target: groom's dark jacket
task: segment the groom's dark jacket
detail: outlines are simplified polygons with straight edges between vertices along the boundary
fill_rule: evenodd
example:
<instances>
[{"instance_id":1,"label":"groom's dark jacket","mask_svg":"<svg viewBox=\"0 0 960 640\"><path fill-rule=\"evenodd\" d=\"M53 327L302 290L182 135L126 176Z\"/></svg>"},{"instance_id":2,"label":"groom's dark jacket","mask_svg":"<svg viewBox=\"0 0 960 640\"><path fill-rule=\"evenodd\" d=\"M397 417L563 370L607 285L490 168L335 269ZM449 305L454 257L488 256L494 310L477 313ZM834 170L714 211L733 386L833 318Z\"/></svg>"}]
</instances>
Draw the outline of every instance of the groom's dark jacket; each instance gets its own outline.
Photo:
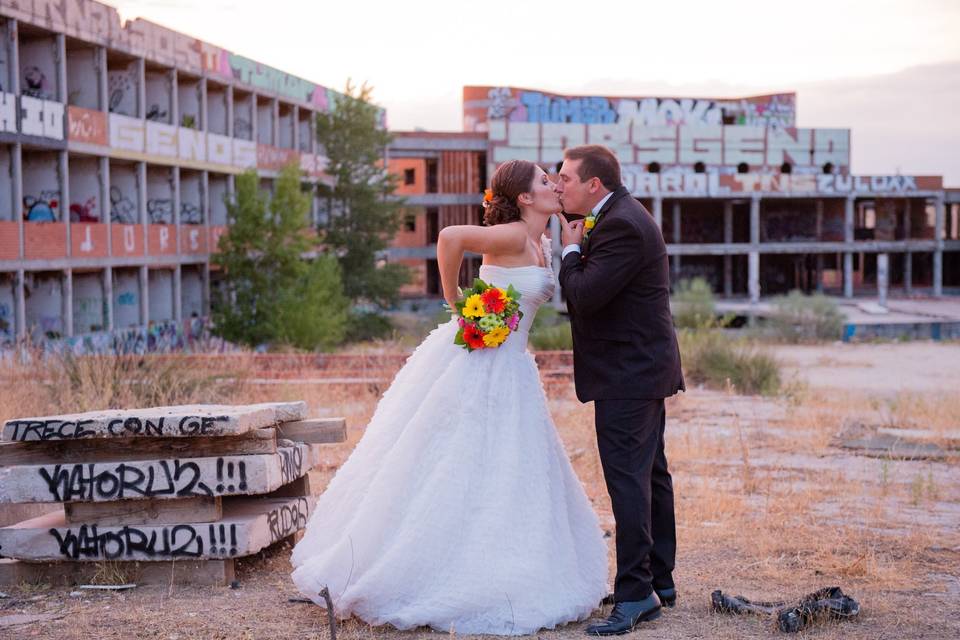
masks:
<instances>
[{"instance_id":1,"label":"groom's dark jacket","mask_svg":"<svg viewBox=\"0 0 960 640\"><path fill-rule=\"evenodd\" d=\"M613 399L662 399L685 389L677 340L669 305L669 268L666 248L661 231L648 211L621 186L610 197L599 212L595 226L581 245L581 253L571 252L563 259L559 276L571 318L574 353L574 374L577 397L583 402Z\"/></svg>"}]
</instances>

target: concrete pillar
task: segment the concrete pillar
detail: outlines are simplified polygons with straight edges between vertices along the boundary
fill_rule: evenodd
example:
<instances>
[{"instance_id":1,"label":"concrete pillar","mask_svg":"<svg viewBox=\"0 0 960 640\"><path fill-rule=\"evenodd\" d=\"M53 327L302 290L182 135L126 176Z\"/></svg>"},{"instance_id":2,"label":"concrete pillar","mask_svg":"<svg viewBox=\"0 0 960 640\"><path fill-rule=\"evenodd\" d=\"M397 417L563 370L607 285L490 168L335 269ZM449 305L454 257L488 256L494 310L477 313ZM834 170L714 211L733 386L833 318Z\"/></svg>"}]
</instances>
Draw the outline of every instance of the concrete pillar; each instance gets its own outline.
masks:
<instances>
[{"instance_id":1,"label":"concrete pillar","mask_svg":"<svg viewBox=\"0 0 960 640\"><path fill-rule=\"evenodd\" d=\"M61 303L64 328L64 334L68 337L74 336L73 317L73 286L72 269L69 268L64 271L64 276Z\"/></svg>"},{"instance_id":2,"label":"concrete pillar","mask_svg":"<svg viewBox=\"0 0 960 640\"><path fill-rule=\"evenodd\" d=\"M753 196L750 201L750 243L755 247L759 244L760 238L760 196Z\"/></svg>"},{"instance_id":3,"label":"concrete pillar","mask_svg":"<svg viewBox=\"0 0 960 640\"><path fill-rule=\"evenodd\" d=\"M844 298L852 298L854 293L853 282L853 258L852 245L854 241L854 196L848 196L845 202L844 223L844 242L848 245L843 254L843 276Z\"/></svg>"},{"instance_id":4,"label":"concrete pillar","mask_svg":"<svg viewBox=\"0 0 960 640\"><path fill-rule=\"evenodd\" d=\"M98 168L100 187L100 202L101 222L106 225L107 241L107 256L113 256L112 239L112 222L110 213L111 209L110 194L110 170L109 159L106 155L98 158Z\"/></svg>"},{"instance_id":5,"label":"concrete pillar","mask_svg":"<svg viewBox=\"0 0 960 640\"><path fill-rule=\"evenodd\" d=\"M226 89L226 99L227 121L227 137L231 138L234 137L234 99L233 86L229 84Z\"/></svg>"},{"instance_id":6,"label":"concrete pillar","mask_svg":"<svg viewBox=\"0 0 960 640\"><path fill-rule=\"evenodd\" d=\"M98 88L98 101L99 109L104 112L109 112L109 90L107 68L107 47L96 47L96 65Z\"/></svg>"},{"instance_id":7,"label":"concrete pillar","mask_svg":"<svg viewBox=\"0 0 960 640\"><path fill-rule=\"evenodd\" d=\"M816 240L818 243L823 241L823 226L824 204L821 198L816 201ZM824 261L823 254L818 251L815 258L816 265L815 269L816 277L816 290L819 294L823 292L823 277Z\"/></svg>"},{"instance_id":8,"label":"concrete pillar","mask_svg":"<svg viewBox=\"0 0 960 640\"><path fill-rule=\"evenodd\" d=\"M16 288L15 294L16 298L15 304L16 330L16 334L19 339L25 338L27 334L25 306L25 271L21 269L17 271Z\"/></svg>"},{"instance_id":9,"label":"concrete pillar","mask_svg":"<svg viewBox=\"0 0 960 640\"><path fill-rule=\"evenodd\" d=\"M252 141L256 144L258 144L258 119L258 94L254 92L251 94L250 98L252 106L251 115L252 113L251 122L251 131Z\"/></svg>"},{"instance_id":10,"label":"concrete pillar","mask_svg":"<svg viewBox=\"0 0 960 640\"><path fill-rule=\"evenodd\" d=\"M937 198L935 202L935 218L934 233L935 247L933 257L933 296L940 297L943 293L943 260L944 238L945 199L942 193Z\"/></svg>"},{"instance_id":11,"label":"concrete pillar","mask_svg":"<svg viewBox=\"0 0 960 640\"><path fill-rule=\"evenodd\" d=\"M682 241L681 226L681 204L679 200L674 200L672 210L672 224L673 228L672 235L672 242L679 245ZM672 267L674 284L679 281L681 270L681 255L674 255L672 258Z\"/></svg>"},{"instance_id":12,"label":"concrete pillar","mask_svg":"<svg viewBox=\"0 0 960 640\"><path fill-rule=\"evenodd\" d=\"M66 233L66 254L68 257L72 256L72 231L69 210L70 197L69 190L69 177L68 152L65 150L58 152L58 177L60 192L60 205Z\"/></svg>"},{"instance_id":13,"label":"concrete pillar","mask_svg":"<svg viewBox=\"0 0 960 640\"><path fill-rule=\"evenodd\" d=\"M142 265L139 270L140 292L140 323L145 326L149 324L149 275L147 265Z\"/></svg>"},{"instance_id":14,"label":"concrete pillar","mask_svg":"<svg viewBox=\"0 0 960 640\"><path fill-rule=\"evenodd\" d=\"M662 229L662 216L663 202L662 197L656 196L653 200L653 216L656 223L658 227Z\"/></svg>"},{"instance_id":15,"label":"concrete pillar","mask_svg":"<svg viewBox=\"0 0 960 640\"><path fill-rule=\"evenodd\" d=\"M104 320L106 328L109 332L115 329L114 313L113 289L112 282L113 280L112 267L107 265L102 273L104 297L105 301L104 312L105 317Z\"/></svg>"},{"instance_id":16,"label":"concrete pillar","mask_svg":"<svg viewBox=\"0 0 960 640\"><path fill-rule=\"evenodd\" d=\"M22 144L18 142L11 146L12 181L13 211L17 221L18 234L19 256L21 259L25 258L25 231L24 227L25 223L22 211L23 193L22 166Z\"/></svg>"},{"instance_id":17,"label":"concrete pillar","mask_svg":"<svg viewBox=\"0 0 960 640\"><path fill-rule=\"evenodd\" d=\"M175 166L170 169L172 174L173 208L173 220L175 231L175 244L177 251L178 260L181 253L181 222L180 218L181 198L180 167Z\"/></svg>"},{"instance_id":18,"label":"concrete pillar","mask_svg":"<svg viewBox=\"0 0 960 640\"><path fill-rule=\"evenodd\" d=\"M750 302L753 305L758 303L760 298L760 286L759 253L758 247L759 243L760 217L760 196L752 196L750 202L750 238L751 250L748 256L748 290Z\"/></svg>"},{"instance_id":19,"label":"concrete pillar","mask_svg":"<svg viewBox=\"0 0 960 640\"><path fill-rule=\"evenodd\" d=\"M748 255L748 288L750 304L754 305L758 303L760 299L759 257L759 251L750 251Z\"/></svg>"},{"instance_id":20,"label":"concrete pillar","mask_svg":"<svg viewBox=\"0 0 960 640\"><path fill-rule=\"evenodd\" d=\"M209 260L203 264L204 269L202 275L203 300L202 303L202 312L204 316L209 318L211 314L211 278L210 263Z\"/></svg>"},{"instance_id":21,"label":"concrete pillar","mask_svg":"<svg viewBox=\"0 0 960 640\"><path fill-rule=\"evenodd\" d=\"M299 106L294 105L292 109L293 133L292 137L293 147L298 153L300 152L299 139Z\"/></svg>"},{"instance_id":22,"label":"concrete pillar","mask_svg":"<svg viewBox=\"0 0 960 640\"><path fill-rule=\"evenodd\" d=\"M904 254L904 278L903 287L906 295L912 295L912 267L913 259L912 252L908 247ZM909 198L904 198L904 209L905 213L904 218L903 233L905 242L909 243L911 238L912 202Z\"/></svg>"},{"instance_id":23,"label":"concrete pillar","mask_svg":"<svg viewBox=\"0 0 960 640\"><path fill-rule=\"evenodd\" d=\"M912 266L913 262L912 253L909 249L904 254L904 271L903 275L904 283L904 291L905 295L912 295Z\"/></svg>"},{"instance_id":24,"label":"concrete pillar","mask_svg":"<svg viewBox=\"0 0 960 640\"><path fill-rule=\"evenodd\" d=\"M887 253L879 253L877 256L877 276L878 302L880 306L887 307L887 300L889 280L889 257Z\"/></svg>"},{"instance_id":25,"label":"concrete pillar","mask_svg":"<svg viewBox=\"0 0 960 640\"><path fill-rule=\"evenodd\" d=\"M18 20L11 19L6 22L7 30L8 54L10 59L9 66L9 92L16 95L20 95L19 76L20 63L19 62L19 47Z\"/></svg>"},{"instance_id":26,"label":"concrete pillar","mask_svg":"<svg viewBox=\"0 0 960 640\"><path fill-rule=\"evenodd\" d=\"M733 202L730 200L725 200L723 204L724 243L728 245L732 244L733 240ZM732 297L732 255L727 254L723 256L723 277L724 297Z\"/></svg>"},{"instance_id":27,"label":"concrete pillar","mask_svg":"<svg viewBox=\"0 0 960 640\"><path fill-rule=\"evenodd\" d=\"M137 94L138 98L137 103L137 117L141 119L145 119L146 111L145 72L145 60L142 56L137 59L137 69L138 83Z\"/></svg>"},{"instance_id":28,"label":"concrete pillar","mask_svg":"<svg viewBox=\"0 0 960 640\"><path fill-rule=\"evenodd\" d=\"M67 94L67 86L65 33L58 33L55 37L56 57L55 55L56 67L57 97L56 99L66 105L68 103ZM64 203L70 202L65 200Z\"/></svg>"},{"instance_id":29,"label":"concrete pillar","mask_svg":"<svg viewBox=\"0 0 960 640\"><path fill-rule=\"evenodd\" d=\"M202 225L207 226L210 224L210 209L209 171L202 171L200 175L201 179L201 215ZM203 230L206 234L206 229Z\"/></svg>"},{"instance_id":30,"label":"concrete pillar","mask_svg":"<svg viewBox=\"0 0 960 640\"><path fill-rule=\"evenodd\" d=\"M144 246L148 255L149 253L149 237L148 233L149 227L149 220L147 214L147 187L146 162L136 162L137 192L137 201L138 215L141 222Z\"/></svg>"},{"instance_id":31,"label":"concrete pillar","mask_svg":"<svg viewBox=\"0 0 960 640\"><path fill-rule=\"evenodd\" d=\"M182 313L182 265L178 263L174 268L173 279L173 310L174 320L179 323L183 320Z\"/></svg>"},{"instance_id":32,"label":"concrete pillar","mask_svg":"<svg viewBox=\"0 0 960 640\"><path fill-rule=\"evenodd\" d=\"M273 116L272 121L272 136L271 145L278 148L280 144L279 131L279 100L275 98L272 101L272 112Z\"/></svg>"},{"instance_id":33,"label":"concrete pillar","mask_svg":"<svg viewBox=\"0 0 960 640\"><path fill-rule=\"evenodd\" d=\"M170 71L171 79L172 94L171 107L171 115L173 126L180 127L179 102L178 74L176 68L174 68Z\"/></svg>"},{"instance_id":34,"label":"concrete pillar","mask_svg":"<svg viewBox=\"0 0 960 640\"><path fill-rule=\"evenodd\" d=\"M207 83L207 79L203 77L199 80L200 94L200 121L198 125L199 130L206 132L208 128L208 106Z\"/></svg>"}]
</instances>

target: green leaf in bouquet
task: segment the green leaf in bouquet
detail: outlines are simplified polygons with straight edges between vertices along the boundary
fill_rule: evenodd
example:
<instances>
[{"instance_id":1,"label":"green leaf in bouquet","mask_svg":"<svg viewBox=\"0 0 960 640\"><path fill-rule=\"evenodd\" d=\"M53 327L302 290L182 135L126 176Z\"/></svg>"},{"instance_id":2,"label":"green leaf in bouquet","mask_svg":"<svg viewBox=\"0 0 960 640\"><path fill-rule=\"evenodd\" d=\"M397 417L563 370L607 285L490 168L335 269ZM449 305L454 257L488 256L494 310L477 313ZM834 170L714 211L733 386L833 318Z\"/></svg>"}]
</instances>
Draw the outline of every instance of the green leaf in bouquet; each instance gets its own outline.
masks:
<instances>
[{"instance_id":1,"label":"green leaf in bouquet","mask_svg":"<svg viewBox=\"0 0 960 640\"><path fill-rule=\"evenodd\" d=\"M518 301L522 296L522 294L514 288L512 284L508 286L507 295L515 301Z\"/></svg>"},{"instance_id":2,"label":"green leaf in bouquet","mask_svg":"<svg viewBox=\"0 0 960 640\"><path fill-rule=\"evenodd\" d=\"M481 293L487 289L492 285L489 285L479 278L474 279L473 288L476 293Z\"/></svg>"},{"instance_id":3,"label":"green leaf in bouquet","mask_svg":"<svg viewBox=\"0 0 960 640\"><path fill-rule=\"evenodd\" d=\"M467 345L463 337L464 331L461 327L457 333L455 337L454 344L456 345L463 346Z\"/></svg>"}]
</instances>

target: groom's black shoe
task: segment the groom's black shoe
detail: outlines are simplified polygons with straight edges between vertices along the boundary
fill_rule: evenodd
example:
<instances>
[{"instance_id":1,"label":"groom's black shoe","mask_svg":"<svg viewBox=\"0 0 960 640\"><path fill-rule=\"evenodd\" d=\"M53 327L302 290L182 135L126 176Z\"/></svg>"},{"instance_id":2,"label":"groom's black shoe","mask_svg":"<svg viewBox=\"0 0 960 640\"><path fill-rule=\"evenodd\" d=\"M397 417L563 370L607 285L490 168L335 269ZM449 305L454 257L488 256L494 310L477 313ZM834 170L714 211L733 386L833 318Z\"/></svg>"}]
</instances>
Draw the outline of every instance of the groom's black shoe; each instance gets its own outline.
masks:
<instances>
[{"instance_id":1,"label":"groom's black shoe","mask_svg":"<svg viewBox=\"0 0 960 640\"><path fill-rule=\"evenodd\" d=\"M588 626L586 630L586 636L604 636L627 634L642 622L657 619L661 614L661 602L655 592L643 600L628 602L618 602L614 604L614 608L610 615L605 621Z\"/></svg>"}]
</instances>

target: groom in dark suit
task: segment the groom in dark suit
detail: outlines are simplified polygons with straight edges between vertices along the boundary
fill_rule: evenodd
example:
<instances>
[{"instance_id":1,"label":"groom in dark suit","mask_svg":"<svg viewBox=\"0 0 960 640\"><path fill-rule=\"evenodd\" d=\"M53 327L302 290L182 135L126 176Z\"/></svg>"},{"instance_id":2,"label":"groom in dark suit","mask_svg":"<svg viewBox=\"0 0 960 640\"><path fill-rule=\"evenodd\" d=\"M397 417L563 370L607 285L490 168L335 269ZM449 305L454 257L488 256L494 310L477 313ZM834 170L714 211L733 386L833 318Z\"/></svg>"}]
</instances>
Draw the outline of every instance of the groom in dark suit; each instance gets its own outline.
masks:
<instances>
[{"instance_id":1,"label":"groom in dark suit","mask_svg":"<svg viewBox=\"0 0 960 640\"><path fill-rule=\"evenodd\" d=\"M665 399L684 389L679 350L669 305L669 266L663 235L650 214L621 183L620 166L614 154L604 146L588 145L566 150L556 189L567 213L587 216L571 224L561 215L563 254L559 277L572 323L576 393L581 402L594 401L599 454L615 517L617 566L613 612L604 622L587 627L587 635L614 635L627 632L643 621L659 617L662 605L673 606L677 597L672 577L676 548L673 490L664 450Z\"/></svg>"}]
</instances>

